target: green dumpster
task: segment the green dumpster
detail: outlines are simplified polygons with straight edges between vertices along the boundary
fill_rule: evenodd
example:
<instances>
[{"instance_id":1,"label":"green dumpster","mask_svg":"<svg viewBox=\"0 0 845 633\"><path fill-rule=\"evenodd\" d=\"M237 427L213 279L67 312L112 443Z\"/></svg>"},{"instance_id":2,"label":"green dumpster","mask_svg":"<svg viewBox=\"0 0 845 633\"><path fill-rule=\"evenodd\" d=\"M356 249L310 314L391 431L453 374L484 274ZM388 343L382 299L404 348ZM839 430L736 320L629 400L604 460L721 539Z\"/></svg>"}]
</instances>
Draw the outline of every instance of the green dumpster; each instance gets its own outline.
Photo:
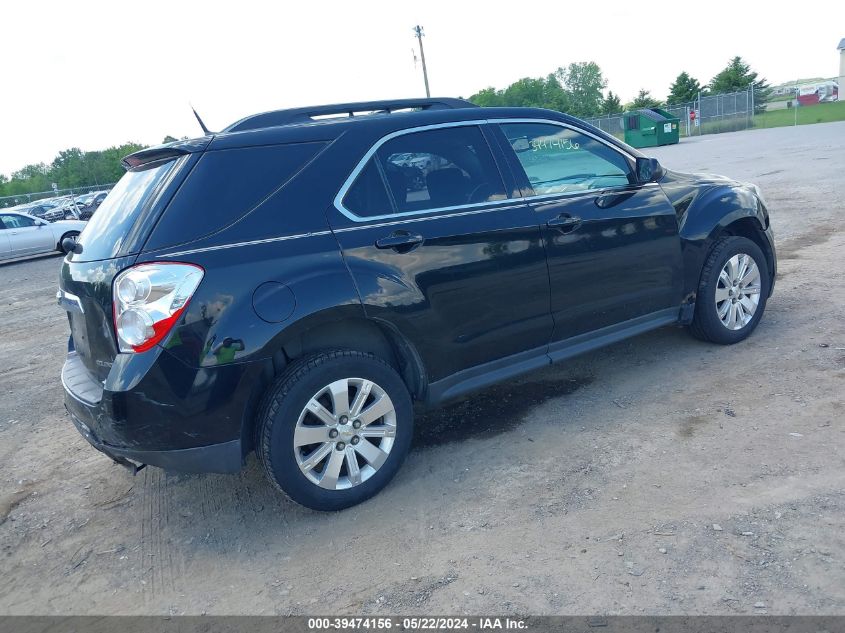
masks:
<instances>
[{"instance_id":1,"label":"green dumpster","mask_svg":"<svg viewBox=\"0 0 845 633\"><path fill-rule=\"evenodd\" d=\"M648 108L625 113L624 117L625 142L636 148L641 148L679 143L679 119L663 109L657 108Z\"/></svg>"}]
</instances>

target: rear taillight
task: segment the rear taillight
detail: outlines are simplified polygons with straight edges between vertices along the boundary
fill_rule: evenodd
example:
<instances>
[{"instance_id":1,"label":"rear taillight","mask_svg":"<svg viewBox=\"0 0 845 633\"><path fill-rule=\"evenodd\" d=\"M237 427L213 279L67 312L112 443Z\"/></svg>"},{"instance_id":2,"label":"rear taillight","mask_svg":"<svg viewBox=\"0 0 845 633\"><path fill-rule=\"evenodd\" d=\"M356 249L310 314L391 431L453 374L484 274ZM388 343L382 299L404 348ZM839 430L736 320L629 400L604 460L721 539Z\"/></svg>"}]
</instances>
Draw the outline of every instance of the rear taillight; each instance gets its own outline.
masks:
<instances>
[{"instance_id":1,"label":"rear taillight","mask_svg":"<svg viewBox=\"0 0 845 633\"><path fill-rule=\"evenodd\" d=\"M120 352L133 353L149 350L164 338L181 315L204 275L203 269L193 264L175 263L145 263L124 270L115 277L113 284L113 307L115 328Z\"/></svg>"}]
</instances>

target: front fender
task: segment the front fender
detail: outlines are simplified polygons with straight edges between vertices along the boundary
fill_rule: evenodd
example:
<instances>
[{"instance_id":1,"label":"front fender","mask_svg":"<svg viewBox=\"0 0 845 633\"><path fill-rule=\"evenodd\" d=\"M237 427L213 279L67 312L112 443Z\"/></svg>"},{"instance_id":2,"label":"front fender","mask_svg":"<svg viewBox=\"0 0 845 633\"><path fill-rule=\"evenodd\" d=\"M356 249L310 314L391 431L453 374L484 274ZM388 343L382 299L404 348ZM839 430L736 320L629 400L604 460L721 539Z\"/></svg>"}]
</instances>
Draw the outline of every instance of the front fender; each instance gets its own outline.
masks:
<instances>
[{"instance_id":1,"label":"front fender","mask_svg":"<svg viewBox=\"0 0 845 633\"><path fill-rule=\"evenodd\" d=\"M700 193L688 208L685 217L681 219L679 230L682 239L689 241L706 241L714 238L727 226L741 219L750 218L756 221L760 231L768 229L769 222L767 210L750 186L737 183L735 184L709 187Z\"/></svg>"},{"instance_id":2,"label":"front fender","mask_svg":"<svg viewBox=\"0 0 845 633\"><path fill-rule=\"evenodd\" d=\"M678 219L684 269L685 304L694 302L702 268L712 245L729 226L738 222L752 222L755 228L762 233L768 230L769 224L768 212L751 185L716 177L706 179L692 178L681 178L672 173L661 185L670 202L674 206Z\"/></svg>"}]
</instances>

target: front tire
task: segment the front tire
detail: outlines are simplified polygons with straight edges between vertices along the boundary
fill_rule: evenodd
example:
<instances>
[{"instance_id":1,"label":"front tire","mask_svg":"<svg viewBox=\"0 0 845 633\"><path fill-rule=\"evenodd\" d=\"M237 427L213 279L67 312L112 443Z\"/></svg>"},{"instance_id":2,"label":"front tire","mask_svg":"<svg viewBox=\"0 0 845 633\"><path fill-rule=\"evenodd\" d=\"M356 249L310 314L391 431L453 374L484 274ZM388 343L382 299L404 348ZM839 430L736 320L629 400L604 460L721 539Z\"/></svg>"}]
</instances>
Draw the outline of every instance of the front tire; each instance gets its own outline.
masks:
<instances>
[{"instance_id":1,"label":"front tire","mask_svg":"<svg viewBox=\"0 0 845 633\"><path fill-rule=\"evenodd\" d=\"M689 327L690 332L699 339L720 344L733 344L745 339L753 332L763 315L771 286L770 275L766 257L757 244L747 238L736 236L727 236L719 239L714 245L703 267L696 299L694 318Z\"/></svg>"},{"instance_id":2,"label":"front tire","mask_svg":"<svg viewBox=\"0 0 845 633\"><path fill-rule=\"evenodd\" d=\"M374 355L351 350L336 350L316 354L297 361L277 380L266 396L259 414L260 433L257 453L269 480L294 501L315 510L328 511L340 510L360 503L374 495L387 485L399 469L409 450L413 433L413 410L410 396L404 382L391 366Z\"/></svg>"}]
</instances>

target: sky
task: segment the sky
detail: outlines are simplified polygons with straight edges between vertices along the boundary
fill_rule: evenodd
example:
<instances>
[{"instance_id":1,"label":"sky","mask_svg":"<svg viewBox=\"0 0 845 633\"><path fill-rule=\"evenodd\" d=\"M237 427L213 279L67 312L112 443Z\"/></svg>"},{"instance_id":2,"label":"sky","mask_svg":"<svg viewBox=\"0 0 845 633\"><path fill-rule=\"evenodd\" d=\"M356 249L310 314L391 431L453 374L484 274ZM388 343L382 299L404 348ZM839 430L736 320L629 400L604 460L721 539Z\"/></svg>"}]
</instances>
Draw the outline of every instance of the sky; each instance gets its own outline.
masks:
<instances>
[{"instance_id":1,"label":"sky","mask_svg":"<svg viewBox=\"0 0 845 633\"><path fill-rule=\"evenodd\" d=\"M735 55L740 55L773 84L801 77L838 75L838 44L845 35L845 3L841 0L805 0L801 2L681 1L668 3L603 0L599 2L461 2L457 0L335 2L147 0L131 2L84 0L49 2L41 0L3 0L0 40L3 92L0 98L0 173L8 175L26 164L51 161L61 149L97 150L131 141L154 145L164 138L201 135L189 104L196 108L210 129L217 130L250 113L313 104L424 96L424 85L412 26L422 24L426 35L423 40L433 96L467 96L489 85L501 89L520 77L545 75L572 62L596 61L608 82L608 88L629 102L641 87L664 99L676 74L685 70L705 84Z\"/></svg>"}]
</instances>

